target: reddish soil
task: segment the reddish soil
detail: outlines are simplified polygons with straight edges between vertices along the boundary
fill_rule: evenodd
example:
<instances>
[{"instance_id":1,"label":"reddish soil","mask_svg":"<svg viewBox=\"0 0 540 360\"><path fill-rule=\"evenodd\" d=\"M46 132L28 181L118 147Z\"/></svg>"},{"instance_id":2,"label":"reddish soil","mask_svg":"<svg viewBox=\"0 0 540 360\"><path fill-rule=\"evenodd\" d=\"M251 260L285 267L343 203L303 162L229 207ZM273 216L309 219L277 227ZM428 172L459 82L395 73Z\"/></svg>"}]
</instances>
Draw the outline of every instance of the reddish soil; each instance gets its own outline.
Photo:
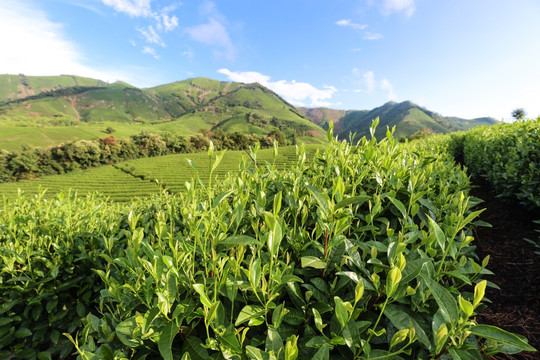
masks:
<instances>
[{"instance_id":1,"label":"reddish soil","mask_svg":"<svg viewBox=\"0 0 540 360\"><path fill-rule=\"evenodd\" d=\"M490 288L486 291L486 296L492 303L478 315L477 319L479 323L489 324L527 337L530 345L540 350L540 255L534 254L540 250L522 239L538 239L539 233L534 230L539 226L531 221L540 219L540 211L532 212L525 209L518 204L503 202L490 191L489 185L482 183L471 191L471 195L482 199L486 201L478 206L486 209L480 216L480 220L490 223L492 228L477 228L475 236L478 256L482 260L486 255L490 255L490 260L487 268L496 274L485 278L499 286L501 290ZM523 360L540 359L540 354L536 352L524 352L514 355L497 355L494 359L519 359Z\"/></svg>"}]
</instances>

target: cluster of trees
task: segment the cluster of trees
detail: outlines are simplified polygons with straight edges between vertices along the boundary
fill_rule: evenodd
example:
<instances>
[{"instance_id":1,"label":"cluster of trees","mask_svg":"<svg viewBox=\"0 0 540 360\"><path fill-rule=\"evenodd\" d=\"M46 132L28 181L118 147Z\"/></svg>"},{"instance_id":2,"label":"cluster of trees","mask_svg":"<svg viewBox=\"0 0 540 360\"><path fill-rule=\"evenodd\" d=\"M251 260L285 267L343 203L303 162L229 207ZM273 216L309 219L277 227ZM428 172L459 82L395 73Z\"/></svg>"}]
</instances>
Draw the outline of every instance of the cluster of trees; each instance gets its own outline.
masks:
<instances>
[{"instance_id":1,"label":"cluster of trees","mask_svg":"<svg viewBox=\"0 0 540 360\"><path fill-rule=\"evenodd\" d=\"M79 169L85 169L132 159L201 151L207 150L211 140L217 150L245 150L259 142L263 148L273 146L274 139L278 141L280 145L287 145L287 139L281 131L276 129L266 135L259 136L254 134L228 133L219 130L214 133L203 133L188 137L170 133L156 134L143 132L128 138L117 139L113 134L98 140L83 140L76 142L70 142L47 148L34 148L24 145L22 151L15 152L0 151L0 182L14 181L37 178L46 175L56 175Z\"/></svg>"}]
</instances>

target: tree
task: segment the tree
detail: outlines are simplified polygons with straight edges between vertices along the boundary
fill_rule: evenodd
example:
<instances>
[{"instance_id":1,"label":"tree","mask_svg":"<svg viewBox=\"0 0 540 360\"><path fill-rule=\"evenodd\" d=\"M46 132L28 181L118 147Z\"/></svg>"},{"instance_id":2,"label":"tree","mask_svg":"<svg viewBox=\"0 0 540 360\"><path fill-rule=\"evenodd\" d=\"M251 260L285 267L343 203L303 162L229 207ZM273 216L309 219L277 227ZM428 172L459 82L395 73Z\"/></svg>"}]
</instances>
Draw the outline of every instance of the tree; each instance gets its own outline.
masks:
<instances>
[{"instance_id":1,"label":"tree","mask_svg":"<svg viewBox=\"0 0 540 360\"><path fill-rule=\"evenodd\" d=\"M526 115L526 113L524 109L522 108L516 108L518 109L514 109L511 114L512 114L512 118L513 116L516 120L520 120L523 119Z\"/></svg>"}]
</instances>

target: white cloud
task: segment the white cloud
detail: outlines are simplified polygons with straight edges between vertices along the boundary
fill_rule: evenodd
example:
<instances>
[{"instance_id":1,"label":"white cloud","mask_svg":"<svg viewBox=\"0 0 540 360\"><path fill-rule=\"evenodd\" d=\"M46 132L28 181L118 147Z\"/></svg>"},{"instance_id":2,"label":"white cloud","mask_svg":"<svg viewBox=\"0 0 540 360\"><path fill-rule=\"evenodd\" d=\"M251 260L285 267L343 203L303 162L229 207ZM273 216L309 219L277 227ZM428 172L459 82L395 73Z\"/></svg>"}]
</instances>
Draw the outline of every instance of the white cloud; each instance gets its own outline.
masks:
<instances>
[{"instance_id":1,"label":"white cloud","mask_svg":"<svg viewBox=\"0 0 540 360\"><path fill-rule=\"evenodd\" d=\"M378 33L366 32L364 35L364 39L367 40L377 40L382 38L383 36L382 34Z\"/></svg>"},{"instance_id":2,"label":"white cloud","mask_svg":"<svg viewBox=\"0 0 540 360\"><path fill-rule=\"evenodd\" d=\"M394 91L393 85L392 85L388 79L384 78L383 79L381 83L381 88L382 90L386 90L388 93L387 92L388 99L393 101L397 100L397 97Z\"/></svg>"},{"instance_id":3,"label":"white cloud","mask_svg":"<svg viewBox=\"0 0 540 360\"><path fill-rule=\"evenodd\" d=\"M411 17L415 10L415 0L384 0L383 6L383 10L385 13L400 12L404 12L407 17Z\"/></svg>"},{"instance_id":4,"label":"white cloud","mask_svg":"<svg viewBox=\"0 0 540 360\"><path fill-rule=\"evenodd\" d=\"M165 46L165 44L160 36L153 27L151 24L150 26L149 26L145 28L139 28L137 29L138 31L143 37L147 42L157 44L163 47Z\"/></svg>"},{"instance_id":5,"label":"white cloud","mask_svg":"<svg viewBox=\"0 0 540 360\"><path fill-rule=\"evenodd\" d=\"M161 17L162 22L163 26L164 27L166 32L174 30L178 25L178 19L174 14L171 18L170 16L166 14L162 14Z\"/></svg>"},{"instance_id":6,"label":"white cloud","mask_svg":"<svg viewBox=\"0 0 540 360\"><path fill-rule=\"evenodd\" d=\"M353 23L350 19L343 19L336 22L336 25L351 28L357 31L366 30L368 27L368 25L362 24ZM379 39L383 37L381 34L367 31L365 31L364 34L363 38L366 40L375 40Z\"/></svg>"},{"instance_id":7,"label":"white cloud","mask_svg":"<svg viewBox=\"0 0 540 360\"><path fill-rule=\"evenodd\" d=\"M66 31L60 24L50 21L45 12L18 0L0 0L0 41L2 54L0 58L0 72L4 73L15 74L21 73L32 76L45 76L66 74L84 76L110 82L121 80L140 87L154 86L167 80L156 76L155 71L141 67L135 67L130 64L126 64L120 69L116 68L97 68L88 64L88 58L77 44L67 39Z\"/></svg>"},{"instance_id":8,"label":"white cloud","mask_svg":"<svg viewBox=\"0 0 540 360\"><path fill-rule=\"evenodd\" d=\"M151 4L152 0L102 0L103 4L114 8L118 12L125 13L132 17L148 17L153 15Z\"/></svg>"},{"instance_id":9,"label":"white cloud","mask_svg":"<svg viewBox=\"0 0 540 360\"><path fill-rule=\"evenodd\" d=\"M227 69L221 69L217 72L223 74L230 80L235 82L252 83L256 82L267 87L281 96L293 104L299 106L309 106L326 107L332 105L328 100L332 98L333 94L339 90L332 86L324 86L321 90L308 83L282 80L276 81L271 81L269 76L256 72L234 72ZM311 102L306 104L306 100Z\"/></svg>"},{"instance_id":10,"label":"white cloud","mask_svg":"<svg viewBox=\"0 0 540 360\"><path fill-rule=\"evenodd\" d=\"M343 19L336 22L337 25L342 26L349 27L355 30L363 30L367 28L367 25L363 24L360 24L352 23L350 19Z\"/></svg>"},{"instance_id":11,"label":"white cloud","mask_svg":"<svg viewBox=\"0 0 540 360\"><path fill-rule=\"evenodd\" d=\"M376 87L375 76L373 72L374 71L368 71L363 74L363 78L367 93L370 93L374 91Z\"/></svg>"},{"instance_id":12,"label":"white cloud","mask_svg":"<svg viewBox=\"0 0 540 360\"><path fill-rule=\"evenodd\" d=\"M143 49L142 53L144 54L148 54L155 58L156 60L160 58L160 56L156 53L155 49L152 48L148 46L145 46Z\"/></svg>"},{"instance_id":13,"label":"white cloud","mask_svg":"<svg viewBox=\"0 0 540 360\"><path fill-rule=\"evenodd\" d=\"M131 17L151 18L155 24L137 28L137 30L147 42L166 46L159 33L166 33L171 31L178 27L179 24L178 19L175 15L169 15L169 12L174 11L179 5L172 5L162 8L158 11L153 10L151 4L153 0L102 0L103 4L112 7L115 11L129 15Z\"/></svg>"},{"instance_id":14,"label":"white cloud","mask_svg":"<svg viewBox=\"0 0 540 360\"><path fill-rule=\"evenodd\" d=\"M214 18L210 18L209 23L196 26L186 29L186 32L195 40L205 44L215 46L219 49L214 52L217 57L222 56L231 61L235 59L235 49L225 26Z\"/></svg>"},{"instance_id":15,"label":"white cloud","mask_svg":"<svg viewBox=\"0 0 540 360\"><path fill-rule=\"evenodd\" d=\"M189 48L183 52L182 53L181 55L188 58L190 61L195 55L195 54L191 48Z\"/></svg>"},{"instance_id":16,"label":"white cloud","mask_svg":"<svg viewBox=\"0 0 540 360\"><path fill-rule=\"evenodd\" d=\"M0 5L0 40L2 54L0 58L0 71L4 73L34 75L49 75L72 74L90 77L108 81L115 81L122 78L118 71L100 71L84 65L84 56L80 51L77 45L67 39L62 26L49 20L45 12L31 7L23 2L12 0L1 0Z\"/></svg>"}]
</instances>

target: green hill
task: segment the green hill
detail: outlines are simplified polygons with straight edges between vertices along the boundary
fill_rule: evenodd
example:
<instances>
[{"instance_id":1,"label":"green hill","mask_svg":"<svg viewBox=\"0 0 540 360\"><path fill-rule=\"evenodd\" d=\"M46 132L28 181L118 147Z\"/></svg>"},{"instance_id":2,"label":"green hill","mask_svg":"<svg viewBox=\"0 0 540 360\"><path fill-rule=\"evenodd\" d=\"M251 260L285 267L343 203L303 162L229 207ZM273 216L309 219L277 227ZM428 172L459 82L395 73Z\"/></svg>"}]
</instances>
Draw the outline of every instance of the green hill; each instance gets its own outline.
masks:
<instances>
[{"instance_id":1,"label":"green hill","mask_svg":"<svg viewBox=\"0 0 540 360\"><path fill-rule=\"evenodd\" d=\"M446 117L408 101L399 103L389 102L372 110L353 110L347 111L322 108L310 109L303 108L302 111L315 123L325 128L330 119L335 123L335 133L342 138L348 138L350 133L355 133L359 136L368 135L372 120L378 117L380 122L376 132L377 138L385 135L387 125L390 128L396 126L395 134L396 138L410 137L422 133L444 133L465 130L482 125L489 125L497 123L495 119L487 117L468 120L455 117Z\"/></svg>"},{"instance_id":2,"label":"green hill","mask_svg":"<svg viewBox=\"0 0 540 360\"><path fill-rule=\"evenodd\" d=\"M118 136L128 136L144 130L157 133L167 131L189 135L204 132L217 131L251 133L264 135L280 129L290 139L299 139L305 142L320 143L324 137L324 131L317 125L313 123L301 112L270 90L258 84L246 84L220 81L204 78L189 79L146 89L140 89L123 82L108 84L98 80L73 76L32 77L22 75L0 75L0 124L6 131L0 135L0 149L15 150L23 143L34 146L48 146L61 142L99 137L108 128L113 128ZM51 140L49 128L54 128L55 138Z\"/></svg>"},{"instance_id":3,"label":"green hill","mask_svg":"<svg viewBox=\"0 0 540 360\"><path fill-rule=\"evenodd\" d=\"M23 74L14 75L6 74L0 74L0 103L24 98L41 94L45 92L74 87L100 87L108 85L104 81L72 75L48 76L26 76Z\"/></svg>"}]
</instances>

